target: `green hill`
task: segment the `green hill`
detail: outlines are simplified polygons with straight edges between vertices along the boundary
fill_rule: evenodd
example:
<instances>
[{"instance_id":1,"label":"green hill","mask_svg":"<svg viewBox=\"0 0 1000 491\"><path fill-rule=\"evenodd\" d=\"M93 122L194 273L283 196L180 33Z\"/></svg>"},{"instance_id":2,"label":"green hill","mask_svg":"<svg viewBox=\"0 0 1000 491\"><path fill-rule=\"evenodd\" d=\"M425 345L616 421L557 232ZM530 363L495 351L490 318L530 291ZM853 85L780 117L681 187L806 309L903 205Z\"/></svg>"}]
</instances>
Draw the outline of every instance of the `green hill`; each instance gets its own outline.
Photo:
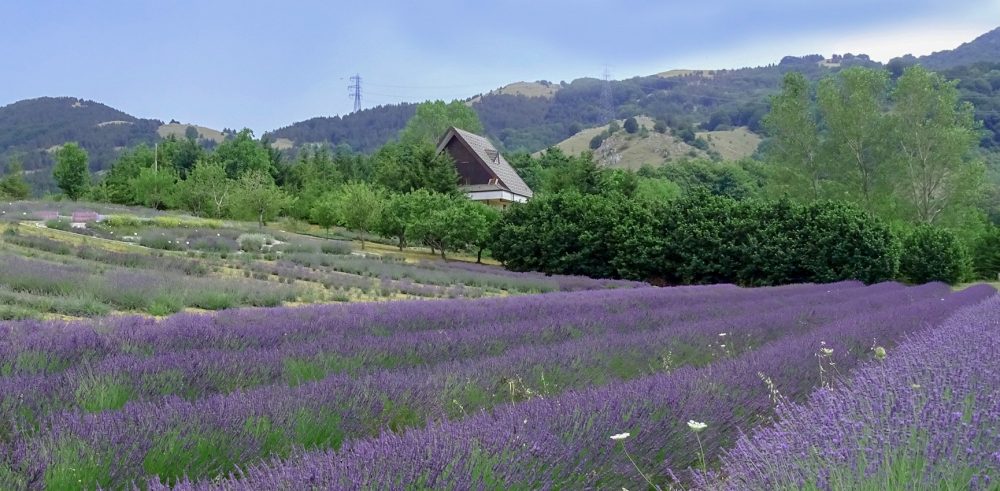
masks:
<instances>
[{"instance_id":1,"label":"green hill","mask_svg":"<svg viewBox=\"0 0 1000 491\"><path fill-rule=\"evenodd\" d=\"M69 97L43 97L17 102L0 108L0 162L5 162L16 156L22 161L26 170L27 177L38 190L51 188L52 151L68 141L76 141L89 153L91 171L98 171L108 168L117 156L119 149L145 142L153 143L158 137L156 131L163 123L157 120L137 118L126 113L97 102Z\"/></svg>"}]
</instances>

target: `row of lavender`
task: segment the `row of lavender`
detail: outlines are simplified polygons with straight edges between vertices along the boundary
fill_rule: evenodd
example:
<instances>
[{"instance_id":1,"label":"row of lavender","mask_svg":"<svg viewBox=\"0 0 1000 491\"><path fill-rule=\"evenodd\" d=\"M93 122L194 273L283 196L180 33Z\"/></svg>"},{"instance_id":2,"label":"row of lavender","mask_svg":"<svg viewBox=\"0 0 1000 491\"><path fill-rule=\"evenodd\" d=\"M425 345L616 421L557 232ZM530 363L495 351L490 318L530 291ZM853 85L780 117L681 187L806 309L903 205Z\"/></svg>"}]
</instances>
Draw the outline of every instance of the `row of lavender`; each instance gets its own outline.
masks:
<instances>
[{"instance_id":1,"label":"row of lavender","mask_svg":"<svg viewBox=\"0 0 1000 491\"><path fill-rule=\"evenodd\" d=\"M723 457L721 472L701 476L701 485L713 489L754 490L798 489L996 489L1000 480L1000 366L995 358L1000 351L1000 296L963 310L938 328L920 333L885 354L884 359L861 368L835 389L817 391L805 405L786 403L779 405L780 423L741 438Z\"/></svg>"},{"instance_id":2,"label":"row of lavender","mask_svg":"<svg viewBox=\"0 0 1000 491\"><path fill-rule=\"evenodd\" d=\"M870 356L872 341L886 347L908 334L942 321L958 308L977 303L995 294L991 287L977 287L954 294L928 289L893 307L868 311L844 304L853 314L810 329L787 330L784 337L751 350L698 367L689 366L616 384L572 391L559 395L506 405L456 421L433 421L427 428L347 441L340 450L313 452L242 469L223 481L182 481L180 489L336 489L391 488L405 486L453 489L493 488L505 485L528 489L614 488L638 484L641 478L620 448L607 438L613 433L630 432L623 446L653 481L665 485L672 477L671 469L682 470L698 462L700 443L709 463L744 431L773 418L773 390L793 400L801 399L822 382L817 366L817 354L830 357L824 362L845 371ZM685 422L692 418L709 424L698 442ZM157 480L146 483L157 489Z\"/></svg>"},{"instance_id":3,"label":"row of lavender","mask_svg":"<svg viewBox=\"0 0 1000 491\"><path fill-rule=\"evenodd\" d=\"M528 390L548 394L613 378L627 378L742 353L785 334L788 329L803 329L839 318L852 309L876 310L903 302L914 293L895 283L866 289L863 297L851 289L792 292L768 299L734 299L715 311L693 301L684 306L670 302L612 313L597 309L569 321L540 314L499 325L476 323L450 329L420 330L388 337L344 331L293 341L284 335L280 345L239 349L202 348L163 351L150 345L127 344L128 353L109 353L98 360L94 350L83 349L90 357L69 367L63 351L46 360L38 350L20 351L6 371L14 373L0 378L0 393L9 394L0 405L0 411L29 410L35 416L64 409L93 406L80 388L113 388L118 397L100 409L117 408L131 400L153 400L170 394L192 399L278 384L297 385L339 374L362 389L378 384L370 382L388 374L421 381L420 389L444 395L440 400L450 412L475 410L501 400L523 397ZM517 391L505 390L507 397L500 397L495 389L503 380L517 381ZM428 416L444 413L441 407L421 403L419 412ZM915 290L931 295L940 293L940 285ZM51 369L49 373L18 373L41 366ZM516 305L519 299L497 302ZM668 290L649 290L650 295ZM16 393L17 405L9 403ZM642 301L653 302L657 294Z\"/></svg>"},{"instance_id":4,"label":"row of lavender","mask_svg":"<svg viewBox=\"0 0 1000 491\"><path fill-rule=\"evenodd\" d=\"M993 292L974 289L953 296L943 284L908 289L894 283L867 287L849 283L754 290L720 287L621 290L472 301L419 302L224 312L213 317L182 315L160 322L137 319L109 319L87 323L0 323L1 410L8 425L0 427L4 455L0 469L0 485L57 487L62 482L116 485L153 475L160 481L207 478L248 466L267 457L289 458L280 468L333 458L326 454L300 454L311 449L340 449L336 460L346 462L365 445L395 445L400 439L428 444L452 432L486 431L472 442L485 440L499 420L556 403L552 430L602 432L624 424L596 424L587 418L621 419L624 415L577 403L616 388L592 388L616 380L629 380L633 398L625 414L642 414L662 401L634 397L661 384L685 388L672 394L688 402L653 410L651 424L663 426L692 411L694 401L706 402L705 410L727 414L706 441L710 456L735 437L736 429L770 416L767 394L752 368L768 373L785 393L800 396L817 383L810 373L817 340L830 340L841 368L867 356L871 341L890 345L895 338ZM385 473L354 482L352 473L317 476L321 485L386 487L433 473L429 486L463 485L438 473L513 456L530 460L543 473L524 481L530 487L549 482L581 483L582 475L629 482L618 461L584 458L592 449L578 455L576 467L561 469L542 454L519 454L525 449L494 446L454 451L420 469L384 467ZM674 427L653 451L657 432L648 433L645 463L662 462L655 453L678 446L678 433ZM692 392L690 385L707 374L719 374L720 380ZM682 452L669 461L683 468L692 454ZM284 474L279 479L293 489L303 483ZM556 433L549 433L548 442L572 443ZM401 446L398 454L385 456L387 463L407 454Z\"/></svg>"}]
</instances>

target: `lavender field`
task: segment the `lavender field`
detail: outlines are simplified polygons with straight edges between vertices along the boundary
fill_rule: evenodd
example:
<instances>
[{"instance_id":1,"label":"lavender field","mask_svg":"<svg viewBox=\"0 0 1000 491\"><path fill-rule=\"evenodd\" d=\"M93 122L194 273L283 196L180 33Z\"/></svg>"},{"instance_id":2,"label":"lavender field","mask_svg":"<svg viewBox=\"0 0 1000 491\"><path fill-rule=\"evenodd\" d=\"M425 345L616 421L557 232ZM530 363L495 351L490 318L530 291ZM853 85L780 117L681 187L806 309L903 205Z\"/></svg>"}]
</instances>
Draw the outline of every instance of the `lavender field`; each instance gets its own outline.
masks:
<instances>
[{"instance_id":1,"label":"lavender field","mask_svg":"<svg viewBox=\"0 0 1000 491\"><path fill-rule=\"evenodd\" d=\"M983 384L995 391L995 369L971 374L968 367L987 363L997 323L996 291L984 285L954 292L945 284L912 285L843 283L748 289L725 285L697 287L604 289L499 298L407 301L227 310L212 314L183 313L160 319L122 316L76 321L16 321L0 323L0 489L590 489L798 487L805 483L824 490L853 477L886 474L882 450L907 460L909 448L925 451L918 481L934 488L939 479L987 480L1000 466L996 454L996 394L976 392ZM943 452L965 466L952 472L931 465ZM857 451L863 452L868 466L857 470ZM838 444L818 439L836 435Z\"/></svg>"}]
</instances>

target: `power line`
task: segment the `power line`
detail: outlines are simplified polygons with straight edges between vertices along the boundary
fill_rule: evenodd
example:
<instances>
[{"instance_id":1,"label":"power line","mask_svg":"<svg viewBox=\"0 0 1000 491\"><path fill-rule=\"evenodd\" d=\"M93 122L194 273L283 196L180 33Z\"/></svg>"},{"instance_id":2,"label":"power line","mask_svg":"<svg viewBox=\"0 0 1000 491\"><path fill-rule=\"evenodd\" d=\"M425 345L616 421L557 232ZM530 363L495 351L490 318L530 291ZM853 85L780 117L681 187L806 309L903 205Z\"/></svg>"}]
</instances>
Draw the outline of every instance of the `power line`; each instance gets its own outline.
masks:
<instances>
[{"instance_id":1,"label":"power line","mask_svg":"<svg viewBox=\"0 0 1000 491\"><path fill-rule=\"evenodd\" d=\"M352 84L348 86L349 91L349 97L352 97L354 101L354 112L357 112L361 110L362 93L361 78L359 74L356 74L350 78Z\"/></svg>"},{"instance_id":2,"label":"power line","mask_svg":"<svg viewBox=\"0 0 1000 491\"><path fill-rule=\"evenodd\" d=\"M414 89L422 90L423 89L447 89L470 88L474 88L481 87L489 84L475 84L453 85L425 85L421 86L415 85L403 85L383 84L369 83L367 85L376 87L387 88Z\"/></svg>"}]
</instances>

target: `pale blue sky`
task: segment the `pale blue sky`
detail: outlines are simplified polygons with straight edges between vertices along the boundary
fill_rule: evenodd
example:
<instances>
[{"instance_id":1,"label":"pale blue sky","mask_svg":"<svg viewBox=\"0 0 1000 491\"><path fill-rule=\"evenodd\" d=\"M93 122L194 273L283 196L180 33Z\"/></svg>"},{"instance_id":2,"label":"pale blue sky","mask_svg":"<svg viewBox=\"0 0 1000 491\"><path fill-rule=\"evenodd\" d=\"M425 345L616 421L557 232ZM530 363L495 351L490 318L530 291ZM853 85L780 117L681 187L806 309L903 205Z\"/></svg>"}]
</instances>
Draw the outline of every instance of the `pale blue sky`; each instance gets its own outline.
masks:
<instances>
[{"instance_id":1,"label":"pale blue sky","mask_svg":"<svg viewBox=\"0 0 1000 491\"><path fill-rule=\"evenodd\" d=\"M37 96L74 96L103 102L137 116L196 123L219 129L247 127L262 132L315 116L345 114L353 108L347 93L348 77L356 72L363 76L364 106L439 98L464 98L517 80L563 80L600 75L606 65L616 79L680 68L727 68L775 63L785 54L864 52L881 61L907 53L922 54L954 47L1000 25L1000 0L845 0L834 2L791 0L679 2L671 0L577 1L505 0L492 2L416 1L309 2L89 0L4 0L0 2L0 105Z\"/></svg>"}]
</instances>

